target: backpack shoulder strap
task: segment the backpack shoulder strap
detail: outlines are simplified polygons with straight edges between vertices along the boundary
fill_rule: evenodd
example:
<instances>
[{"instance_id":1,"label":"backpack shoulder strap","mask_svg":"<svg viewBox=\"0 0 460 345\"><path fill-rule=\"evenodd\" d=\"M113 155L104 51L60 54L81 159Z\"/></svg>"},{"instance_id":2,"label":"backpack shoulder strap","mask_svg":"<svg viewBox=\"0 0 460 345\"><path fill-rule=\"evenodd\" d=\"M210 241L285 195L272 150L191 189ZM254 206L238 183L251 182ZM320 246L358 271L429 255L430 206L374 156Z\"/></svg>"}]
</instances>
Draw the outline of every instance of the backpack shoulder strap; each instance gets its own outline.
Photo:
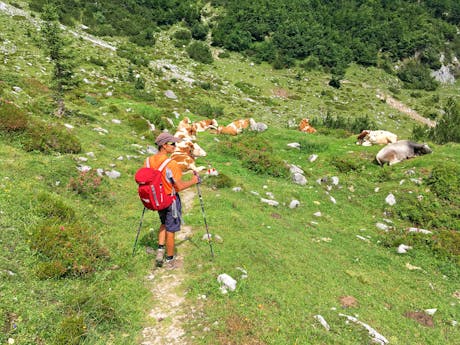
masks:
<instances>
[{"instance_id":1,"label":"backpack shoulder strap","mask_svg":"<svg viewBox=\"0 0 460 345\"><path fill-rule=\"evenodd\" d=\"M160 166L158 169L159 171L163 171L163 170L166 166L171 160L171 158L167 158ZM150 157L148 157L147 159L146 157L146 161L145 164L147 168L150 168Z\"/></svg>"},{"instance_id":2,"label":"backpack shoulder strap","mask_svg":"<svg viewBox=\"0 0 460 345\"><path fill-rule=\"evenodd\" d=\"M171 158L167 158L160 166L158 169L159 171L163 171L163 170L171 160Z\"/></svg>"}]
</instances>

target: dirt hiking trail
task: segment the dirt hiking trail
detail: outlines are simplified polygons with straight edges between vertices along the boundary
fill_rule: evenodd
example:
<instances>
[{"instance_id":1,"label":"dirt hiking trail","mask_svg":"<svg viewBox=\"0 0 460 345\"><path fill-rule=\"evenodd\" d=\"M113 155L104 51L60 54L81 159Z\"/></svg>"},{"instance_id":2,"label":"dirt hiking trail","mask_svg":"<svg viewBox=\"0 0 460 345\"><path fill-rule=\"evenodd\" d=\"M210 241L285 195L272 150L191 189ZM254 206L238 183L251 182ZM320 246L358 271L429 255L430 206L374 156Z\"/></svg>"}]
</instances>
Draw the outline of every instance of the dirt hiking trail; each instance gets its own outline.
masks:
<instances>
[{"instance_id":1,"label":"dirt hiking trail","mask_svg":"<svg viewBox=\"0 0 460 345\"><path fill-rule=\"evenodd\" d=\"M177 253L178 256L175 268L171 269L166 267L158 268L154 268L154 255L152 255L152 271L146 278L151 286L151 290L154 305L149 313L148 324L142 331L142 345L186 345L191 343L185 337L185 332L182 326L183 322L189 319L191 314L195 313L192 306L186 304L186 290L182 285L184 280L185 274L183 267L184 255L187 250L186 248L189 244L186 240L191 237L192 229L190 226L182 225L181 230L176 235L176 246L179 246ZM180 193L182 204L184 208L184 215L192 206L194 197L196 193L191 189L187 189Z\"/></svg>"},{"instance_id":2,"label":"dirt hiking trail","mask_svg":"<svg viewBox=\"0 0 460 345\"><path fill-rule=\"evenodd\" d=\"M430 127L435 127L437 123L433 121L424 117L419 114L414 110L405 105L401 102L388 95L383 93L380 91L378 91L377 96L380 99L384 101L390 106L399 111L407 115L411 118Z\"/></svg>"}]
</instances>

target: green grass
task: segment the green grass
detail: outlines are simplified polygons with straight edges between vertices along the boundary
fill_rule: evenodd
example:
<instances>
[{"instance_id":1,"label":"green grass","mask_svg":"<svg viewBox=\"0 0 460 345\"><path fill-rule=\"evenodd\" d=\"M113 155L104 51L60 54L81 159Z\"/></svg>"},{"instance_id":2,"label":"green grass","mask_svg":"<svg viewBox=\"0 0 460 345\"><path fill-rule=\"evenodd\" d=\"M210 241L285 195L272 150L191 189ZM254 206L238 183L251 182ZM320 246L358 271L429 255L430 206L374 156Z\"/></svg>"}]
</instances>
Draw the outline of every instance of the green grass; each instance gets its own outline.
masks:
<instances>
[{"instance_id":1,"label":"green grass","mask_svg":"<svg viewBox=\"0 0 460 345\"><path fill-rule=\"evenodd\" d=\"M198 198L183 220L193 228L192 246L177 246L185 258L187 303L201 306L202 311L182 323L195 344L367 344L371 338L361 326L346 323L339 313L357 316L387 338L391 344L456 344L460 331L451 321L460 321L459 300L452 296L459 288L460 272L457 255L439 254L420 238L406 255L396 254L397 234L413 224L397 217L384 200L391 191L399 201L405 196L431 193L425 183L433 168L446 162L457 163L460 158L459 144L433 145L433 154L406 161L391 167L380 168L373 160L380 147L357 147L355 135L308 135L286 127L289 120L330 114L347 117L367 116L378 121L381 128L393 131L403 138L409 137L412 122L374 97L377 89L387 91L401 87L397 80L379 70L351 66L341 89L327 87L328 75L317 72L301 73L297 69L277 71L264 64L258 65L236 55L216 61L210 66L196 65L166 39L147 51L155 58L164 59L192 72L197 81L211 83L210 89L165 79L152 68L135 67L147 82L145 91L135 91L133 82L119 76L127 75L129 63L113 54L76 39L78 79L88 78L91 84L82 83L66 96L67 106L74 112L61 119L53 118L48 74L51 67L35 44L35 31L24 21L16 21L0 13L1 36L15 43L17 48L0 67L0 99L12 101L34 119L40 119L60 126L73 125L71 132L81 142L82 152L78 154L24 152L19 141L6 134L0 134L0 343L12 338L19 344L59 344L74 341L81 344L140 344L142 328L150 322L148 311L161 300L153 300L146 277L151 270L152 256L146 254L146 246L156 246L157 216L151 212L146 215L136 256L130 256L142 209L137 196L133 176L145 157L139 150L153 143L153 135L136 132L130 124L131 116L162 112L177 124L173 111L197 121L203 117L193 110L202 103L223 107L221 125L244 116L269 124L267 132L256 135L244 133L237 139L198 132L198 142L209 154L197 161L200 165L210 165L232 180L232 187L212 189L203 184L202 191L209 231L222 237L223 243L213 243L215 258L211 262L209 245L200 239L206 231ZM71 221L65 215L85 226L110 256L97 264L93 273L41 280L36 272L45 258L31 244L34 230L51 216L58 214L63 222ZM239 153L223 154L222 146L239 141L263 143L271 148L273 161L284 160L303 169L308 182L305 186L294 185L288 177L277 178L253 172ZM69 187L69 182L78 175L79 157L88 157L87 166L121 172L121 178L114 180L104 177L94 192L78 194ZM458 95L458 83L414 98L408 90L400 89L397 98L422 112L442 104L447 96ZM410 311L421 311L437 307L433 327L425 327L403 315ZM236 291L222 295L216 279L224 272L238 280ZM343 308L338 299L342 296L354 296L359 303L355 308ZM396 228L388 233L378 230L375 224L391 218ZM318 179L337 176L340 182L329 191ZM272 193L281 206L273 207L261 202L259 198L269 198L267 192ZM321 314L332 327L329 333L313 318ZM164 98L164 91L172 89L178 96L178 102ZM273 97L274 89L286 89L288 98ZM98 56L106 62L105 67L91 62L91 56ZM287 207L293 198L299 200L300 206L294 209ZM301 150L286 147L290 142L300 142ZM248 271L248 279L242 279L238 266ZM423 269L411 271L406 268L406 262ZM452 215L458 214L459 205L451 204ZM411 182L411 177L423 179L421 186ZM429 101L436 93L440 99L437 105ZM307 158L316 153L319 159L312 163ZM13 86L20 86L24 91L13 94ZM107 129L107 135L94 131L98 127ZM410 170L416 171L412 177L405 173ZM322 217L313 216L320 210Z\"/></svg>"}]
</instances>

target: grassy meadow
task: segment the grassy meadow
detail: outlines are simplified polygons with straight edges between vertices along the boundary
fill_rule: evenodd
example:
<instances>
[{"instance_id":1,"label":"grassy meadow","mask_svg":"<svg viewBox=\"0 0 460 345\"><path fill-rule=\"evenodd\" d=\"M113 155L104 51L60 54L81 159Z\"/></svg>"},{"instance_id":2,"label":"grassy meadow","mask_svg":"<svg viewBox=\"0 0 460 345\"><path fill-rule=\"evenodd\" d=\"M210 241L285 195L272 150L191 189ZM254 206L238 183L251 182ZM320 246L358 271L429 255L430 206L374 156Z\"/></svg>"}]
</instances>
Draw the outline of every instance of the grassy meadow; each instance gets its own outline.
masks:
<instances>
[{"instance_id":1,"label":"grassy meadow","mask_svg":"<svg viewBox=\"0 0 460 345\"><path fill-rule=\"evenodd\" d=\"M315 134L303 134L290 124L305 117L319 120L328 114L351 119L367 116L374 121L377 129L389 130L408 140L415 122L375 97L379 91L389 94L426 116L440 112L448 98L460 95L459 83L443 86L433 92L405 90L396 77L377 69L351 66L340 90L328 86L329 74L298 69L276 70L234 54L205 65L190 60L183 49L175 48L169 39L170 32L162 33L155 46L141 51L154 62L147 66L136 66L116 53L93 45L81 39L73 39L76 78L82 82L66 93L67 114L62 118L54 117L49 75L52 67L38 46L38 31L26 18L0 13L0 43L4 57L0 69L0 108L13 103L28 122L22 130L0 129L0 343L24 344L141 344L143 327L156 323L148 315L151 306L162 302L151 295L152 281L145 279L152 269L153 257L146 248L156 246L157 215L151 212L146 215L135 257L131 253L142 210L133 177L158 132L150 132L145 119L178 123L185 115L196 121L207 117L200 111L215 111L220 125L248 116L269 126L262 134L246 131L234 138L206 132L198 133L197 141L209 154L197 160L198 165L216 168L220 176L204 177L201 188L209 231L223 239L212 243L216 256L211 260L208 243L200 239L206 233L198 197L183 220L194 229L192 238L176 247L185 259L186 279L181 289L187 292L187 304L196 308L183 323L189 344L372 344L372 338L363 326L348 321L343 314L355 317L384 336L390 344L458 344L460 337L460 256L458 180L459 144L431 145L433 153L391 166L379 167L373 159L380 148L356 146L356 134L319 125ZM236 290L222 295L216 277L225 272L238 281ZM301 167L308 182L304 186L293 182L286 164ZM120 172L120 178L96 175L96 169ZM395 252L400 243L414 247L403 255ZM408 233L410 226L430 230L432 234ZM322 315L331 328L327 331L314 316ZM384 201L391 192L397 202L392 207ZM69 152L60 152L74 140L79 143ZM262 202L261 198L279 201L278 207ZM166 98L165 91L172 90L178 99ZM82 174L78 167L91 166L90 173ZM138 78L145 80L144 88L136 88ZM42 143L47 134L52 133L52 142ZM298 208L288 207L293 199L299 202ZM294 142L301 144L299 148L287 147ZM319 157L313 162L308 160L313 153ZM436 308L433 316L424 311ZM122 45L123 38L111 44ZM377 224L387 225L384 231Z\"/></svg>"}]
</instances>

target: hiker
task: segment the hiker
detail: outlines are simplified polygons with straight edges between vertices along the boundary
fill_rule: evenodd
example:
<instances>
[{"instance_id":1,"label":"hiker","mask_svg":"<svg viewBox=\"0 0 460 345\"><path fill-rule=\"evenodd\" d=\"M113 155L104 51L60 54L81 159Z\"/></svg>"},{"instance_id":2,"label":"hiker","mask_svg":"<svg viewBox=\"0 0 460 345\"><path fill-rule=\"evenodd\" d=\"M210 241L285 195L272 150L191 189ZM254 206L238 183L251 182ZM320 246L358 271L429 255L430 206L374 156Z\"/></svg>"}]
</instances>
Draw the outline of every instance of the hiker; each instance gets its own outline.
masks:
<instances>
[{"instance_id":1,"label":"hiker","mask_svg":"<svg viewBox=\"0 0 460 345\"><path fill-rule=\"evenodd\" d=\"M158 247L155 260L157 267L162 267L164 259L170 266L174 267L174 263L176 258L175 253L175 233L180 230L182 212L181 201L178 192L198 183L200 180L197 174L193 174L192 178L187 181L182 181L182 170L174 160L171 160L163 170L162 177L164 184L167 193L171 194L175 193L176 197L175 202L165 209L158 211L159 216L161 223L158 236ZM156 138L155 143L158 148L158 153L148 158L151 168L158 169L163 162L174 152L176 143L180 141L180 139L168 133L163 132Z\"/></svg>"}]
</instances>

